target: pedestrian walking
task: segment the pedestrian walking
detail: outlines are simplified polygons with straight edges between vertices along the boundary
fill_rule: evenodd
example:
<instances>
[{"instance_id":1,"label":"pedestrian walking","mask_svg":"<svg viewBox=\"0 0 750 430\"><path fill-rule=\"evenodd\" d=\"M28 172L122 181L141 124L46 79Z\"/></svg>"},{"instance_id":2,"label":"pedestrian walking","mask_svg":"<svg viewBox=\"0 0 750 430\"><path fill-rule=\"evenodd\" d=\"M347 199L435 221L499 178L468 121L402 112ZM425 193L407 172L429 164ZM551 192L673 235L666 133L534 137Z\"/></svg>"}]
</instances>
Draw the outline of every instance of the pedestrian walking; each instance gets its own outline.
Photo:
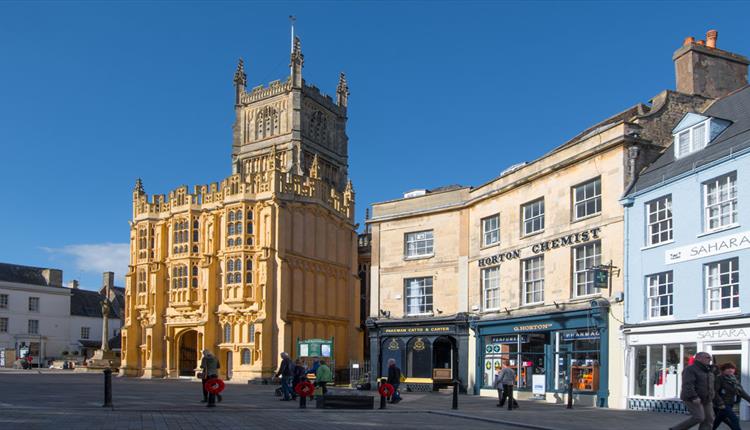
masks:
<instances>
[{"instance_id":1,"label":"pedestrian walking","mask_svg":"<svg viewBox=\"0 0 750 430\"><path fill-rule=\"evenodd\" d=\"M723 364L719 367L720 373L715 382L715 389L714 406L715 418L713 424L713 429L715 430L720 426L722 422L726 422L732 430L741 430L739 419L734 411L734 405L743 399L750 402L750 396L743 388L740 384L735 375L736 371L736 367L733 363L729 362Z\"/></svg>"},{"instance_id":2,"label":"pedestrian walking","mask_svg":"<svg viewBox=\"0 0 750 430\"><path fill-rule=\"evenodd\" d=\"M220 403L223 397L219 394L209 393L205 387L206 382L210 379L218 378L218 369L220 368L220 364L217 358L208 350L206 349L202 351L203 356L200 363L201 373L200 372L203 397L202 402L207 402L207 407L215 407L217 398Z\"/></svg>"},{"instance_id":3,"label":"pedestrian walking","mask_svg":"<svg viewBox=\"0 0 750 430\"><path fill-rule=\"evenodd\" d=\"M495 368L495 372L492 386L497 390L498 398L498 402L497 406L502 408L503 402L503 386L501 382L501 368L498 364Z\"/></svg>"},{"instance_id":4,"label":"pedestrian walking","mask_svg":"<svg viewBox=\"0 0 750 430\"><path fill-rule=\"evenodd\" d=\"M391 403L396 404L402 400L400 394L399 388L401 380L401 369L396 366L396 360L392 358L388 360L388 370L387 383L391 384L394 388L394 391L391 397Z\"/></svg>"},{"instance_id":5,"label":"pedestrian walking","mask_svg":"<svg viewBox=\"0 0 750 430\"><path fill-rule=\"evenodd\" d=\"M694 363L686 367L682 373L682 384L680 397L686 406L691 416L675 426L670 428L670 430L685 430L693 427L699 424L699 430L711 430L714 422L714 417L713 402L715 394L715 376L711 368L711 356L705 352L700 352L695 355Z\"/></svg>"},{"instance_id":6,"label":"pedestrian walking","mask_svg":"<svg viewBox=\"0 0 750 430\"><path fill-rule=\"evenodd\" d=\"M297 396L294 390L298 383L305 379L305 369L300 359L296 359L294 363L293 376L291 388L292 388L292 400L296 400Z\"/></svg>"},{"instance_id":7,"label":"pedestrian walking","mask_svg":"<svg viewBox=\"0 0 750 430\"><path fill-rule=\"evenodd\" d=\"M498 406L503 407L505 403L506 399L509 399L508 408L509 410L520 407L513 396L513 389L515 382L515 377L516 377L514 369L509 365L509 360L505 359L499 374L499 384L501 384L503 393Z\"/></svg>"},{"instance_id":8,"label":"pedestrian walking","mask_svg":"<svg viewBox=\"0 0 750 430\"><path fill-rule=\"evenodd\" d=\"M282 401L291 401L292 391L290 385L293 379L294 365L289 356L285 351L280 354L281 360L279 368L275 376L279 377L281 388L283 395Z\"/></svg>"},{"instance_id":9,"label":"pedestrian walking","mask_svg":"<svg viewBox=\"0 0 750 430\"><path fill-rule=\"evenodd\" d=\"M332 372L330 368L323 359L321 360L318 368L316 372L316 383L321 389L322 395L325 395L327 392L327 384L333 381Z\"/></svg>"}]
</instances>

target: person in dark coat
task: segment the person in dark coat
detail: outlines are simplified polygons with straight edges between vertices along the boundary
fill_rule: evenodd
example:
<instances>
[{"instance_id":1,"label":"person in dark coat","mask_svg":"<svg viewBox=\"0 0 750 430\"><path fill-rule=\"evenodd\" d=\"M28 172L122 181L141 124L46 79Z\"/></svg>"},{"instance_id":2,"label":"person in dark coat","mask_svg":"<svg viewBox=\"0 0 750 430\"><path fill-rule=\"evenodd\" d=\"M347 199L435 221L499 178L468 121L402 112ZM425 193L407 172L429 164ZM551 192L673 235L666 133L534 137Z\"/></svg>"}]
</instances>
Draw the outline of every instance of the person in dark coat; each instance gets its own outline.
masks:
<instances>
[{"instance_id":1,"label":"person in dark coat","mask_svg":"<svg viewBox=\"0 0 750 430\"><path fill-rule=\"evenodd\" d=\"M203 351L203 355L200 366L201 370L201 382L203 393L203 398L202 402L208 402L207 407L215 407L217 398L220 403L223 397L219 394L216 395L207 391L204 384L210 379L218 378L218 369L220 368L220 364L217 358L207 349Z\"/></svg>"},{"instance_id":2,"label":"person in dark coat","mask_svg":"<svg viewBox=\"0 0 750 430\"><path fill-rule=\"evenodd\" d=\"M289 356L285 351L280 354L281 358L281 362L278 370L275 376L279 377L281 388L283 395L282 401L291 401L292 391L290 385L291 384L294 372L294 365Z\"/></svg>"},{"instance_id":3,"label":"person in dark coat","mask_svg":"<svg viewBox=\"0 0 750 430\"><path fill-rule=\"evenodd\" d=\"M304 380L306 375L304 366L302 365L301 360L297 359L294 363L293 376L291 388L292 388L292 400L296 400L297 396L294 390L298 383Z\"/></svg>"},{"instance_id":4,"label":"person in dark coat","mask_svg":"<svg viewBox=\"0 0 750 430\"><path fill-rule=\"evenodd\" d=\"M699 424L699 430L711 430L714 420L714 415L713 404L715 393L715 377L711 367L711 356L705 352L700 352L695 355L695 359L693 364L686 367L682 373L682 384L680 397L686 406L691 416L669 430L687 430Z\"/></svg>"},{"instance_id":5,"label":"person in dark coat","mask_svg":"<svg viewBox=\"0 0 750 430\"><path fill-rule=\"evenodd\" d=\"M739 419L735 413L733 408L735 403L743 399L750 402L750 396L743 388L735 376L736 366L732 363L725 363L720 366L720 374L716 378L715 384L714 411L716 415L713 424L713 429L715 430L720 426L722 422L726 422L732 430L741 430Z\"/></svg>"},{"instance_id":6,"label":"person in dark coat","mask_svg":"<svg viewBox=\"0 0 750 430\"><path fill-rule=\"evenodd\" d=\"M400 395L399 388L401 380L401 370L396 365L395 359L388 359L388 372L387 383L391 384L394 388L394 392L391 398L391 403L395 404L402 400Z\"/></svg>"}]
</instances>

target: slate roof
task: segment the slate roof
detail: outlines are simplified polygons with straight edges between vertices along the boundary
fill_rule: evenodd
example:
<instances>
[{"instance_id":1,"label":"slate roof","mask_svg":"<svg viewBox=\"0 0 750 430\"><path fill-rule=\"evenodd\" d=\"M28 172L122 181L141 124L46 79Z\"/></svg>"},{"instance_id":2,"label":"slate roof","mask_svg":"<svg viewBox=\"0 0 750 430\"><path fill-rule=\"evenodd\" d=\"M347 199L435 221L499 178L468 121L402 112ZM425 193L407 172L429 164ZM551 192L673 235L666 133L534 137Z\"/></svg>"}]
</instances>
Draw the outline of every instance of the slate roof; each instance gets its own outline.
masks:
<instances>
[{"instance_id":1,"label":"slate roof","mask_svg":"<svg viewBox=\"0 0 750 430\"><path fill-rule=\"evenodd\" d=\"M716 101L701 114L727 120L733 123L703 149L679 159L675 159L673 145L669 146L660 157L642 172L627 194L630 195L659 184L681 174L689 172L709 163L750 147L750 84Z\"/></svg>"},{"instance_id":2,"label":"slate roof","mask_svg":"<svg viewBox=\"0 0 750 430\"><path fill-rule=\"evenodd\" d=\"M70 314L78 316L102 318L101 306L101 302L104 298L104 296L95 291L79 289L71 289ZM123 295L118 294L114 301L110 318L122 318L124 307Z\"/></svg>"},{"instance_id":3,"label":"slate roof","mask_svg":"<svg viewBox=\"0 0 750 430\"><path fill-rule=\"evenodd\" d=\"M43 268L27 266L4 263L0 263L0 281L2 281L35 285L48 286L47 280L45 278L41 272L47 269Z\"/></svg>"}]
</instances>

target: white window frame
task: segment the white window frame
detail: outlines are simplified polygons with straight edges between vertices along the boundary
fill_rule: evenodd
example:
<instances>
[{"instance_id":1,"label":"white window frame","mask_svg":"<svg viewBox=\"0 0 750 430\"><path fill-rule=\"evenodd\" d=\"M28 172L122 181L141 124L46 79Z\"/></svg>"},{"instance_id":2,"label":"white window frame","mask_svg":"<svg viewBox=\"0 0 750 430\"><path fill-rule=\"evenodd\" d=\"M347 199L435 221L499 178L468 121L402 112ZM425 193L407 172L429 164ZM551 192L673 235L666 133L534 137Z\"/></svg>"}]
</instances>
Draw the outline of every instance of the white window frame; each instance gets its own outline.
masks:
<instances>
[{"instance_id":1,"label":"white window frame","mask_svg":"<svg viewBox=\"0 0 750 430\"><path fill-rule=\"evenodd\" d=\"M81 327L80 339L85 340L91 339L90 338L90 327Z\"/></svg>"},{"instance_id":2,"label":"white window frame","mask_svg":"<svg viewBox=\"0 0 750 430\"><path fill-rule=\"evenodd\" d=\"M646 240L647 246L652 246L673 241L673 225L672 202L672 196L670 194L658 198L646 203ZM663 234L666 234L668 238L662 239ZM658 240L653 240L655 235ZM655 218L653 221L652 216Z\"/></svg>"},{"instance_id":3,"label":"white window frame","mask_svg":"<svg viewBox=\"0 0 750 430\"><path fill-rule=\"evenodd\" d=\"M572 187L573 213L573 221L587 218L601 213L602 209L602 192L601 177L597 177L579 184ZM594 202L594 212L587 212L579 217L577 208L581 206L586 209L589 202ZM586 195L587 186L594 184L592 195ZM578 200L578 190L583 189L583 199ZM598 185L598 194L597 191L597 183Z\"/></svg>"},{"instance_id":4,"label":"white window frame","mask_svg":"<svg viewBox=\"0 0 750 430\"><path fill-rule=\"evenodd\" d=\"M434 255L434 234L433 230L424 230L420 231L405 233L404 240L404 255L406 259L421 258L426 258ZM424 237L420 237L420 235L424 235Z\"/></svg>"},{"instance_id":5,"label":"white window frame","mask_svg":"<svg viewBox=\"0 0 750 430\"><path fill-rule=\"evenodd\" d=\"M481 270L482 294L482 305L484 311L492 311L500 309L500 266L486 268Z\"/></svg>"},{"instance_id":6,"label":"white window frame","mask_svg":"<svg viewBox=\"0 0 750 430\"><path fill-rule=\"evenodd\" d=\"M531 305L544 303L544 256L540 255L522 260L522 286L521 297L523 305ZM529 300L529 297L534 298L539 294L539 300Z\"/></svg>"},{"instance_id":7,"label":"white window frame","mask_svg":"<svg viewBox=\"0 0 750 430\"><path fill-rule=\"evenodd\" d=\"M598 294L594 286L594 274L591 268L601 264L601 241L593 241L572 248L573 258L573 297L583 297L592 296ZM594 252L590 255L587 254L582 257L578 257L580 252L589 248L593 246ZM583 283L578 283L579 276L583 276ZM579 287L583 287L584 294L579 294ZM583 267L579 268L578 265L580 259L583 263Z\"/></svg>"},{"instance_id":8,"label":"white window frame","mask_svg":"<svg viewBox=\"0 0 750 430\"><path fill-rule=\"evenodd\" d=\"M27 328L28 334L33 334L38 335L39 333L39 320L35 319L29 319L28 321ZM32 329L32 325L35 325L35 329L33 331ZM31 323L36 323L34 324Z\"/></svg>"},{"instance_id":9,"label":"white window frame","mask_svg":"<svg viewBox=\"0 0 750 430\"><path fill-rule=\"evenodd\" d=\"M9 322L9 318L5 317L0 317L0 333L6 333L8 332Z\"/></svg>"},{"instance_id":10,"label":"white window frame","mask_svg":"<svg viewBox=\"0 0 750 430\"><path fill-rule=\"evenodd\" d=\"M674 152L675 158L681 158L698 151L704 148L708 145L710 129L710 125L711 119L706 120L694 125L689 128L674 134ZM681 151L680 139L685 136L688 138L688 148L686 152ZM697 143L698 132L702 128L703 130L703 140L702 144Z\"/></svg>"},{"instance_id":11,"label":"white window frame","mask_svg":"<svg viewBox=\"0 0 750 430\"><path fill-rule=\"evenodd\" d=\"M739 257L725 259L704 264L704 282L706 294L706 304L707 312L712 313L717 313L731 311L740 309L739 298L740 300L740 288ZM723 307L722 302L727 299L731 302L729 307ZM727 271L723 272L721 270L722 264L728 264ZM729 283L722 283L722 278L727 276ZM719 270L714 274L710 273L712 268L716 268ZM728 288L729 294L724 294L726 288ZM714 307L714 303L718 303L718 307ZM712 293L717 293L712 298ZM736 306L734 303L736 298Z\"/></svg>"},{"instance_id":12,"label":"white window frame","mask_svg":"<svg viewBox=\"0 0 750 430\"><path fill-rule=\"evenodd\" d=\"M646 276L648 319L657 319L674 316L674 280L672 271L665 272L657 273ZM667 314L662 314L661 309L667 309ZM662 302L666 299L666 304Z\"/></svg>"},{"instance_id":13,"label":"white window frame","mask_svg":"<svg viewBox=\"0 0 750 430\"><path fill-rule=\"evenodd\" d=\"M409 316L432 315L434 303L433 301L434 293L433 287L434 288L432 275L427 277L417 277L404 279L405 314ZM409 303L413 299L420 299L421 302L413 306ZM420 295L410 294L418 289L422 291ZM419 307L418 312L411 312L411 310L414 306ZM429 293L427 292L429 287Z\"/></svg>"},{"instance_id":14,"label":"white window frame","mask_svg":"<svg viewBox=\"0 0 750 430\"><path fill-rule=\"evenodd\" d=\"M0 294L0 309L8 309L9 305L9 295L7 294Z\"/></svg>"},{"instance_id":15,"label":"white window frame","mask_svg":"<svg viewBox=\"0 0 750 430\"><path fill-rule=\"evenodd\" d=\"M491 216L483 218L481 221L482 231L482 246L486 247L500 243L500 218L499 213Z\"/></svg>"},{"instance_id":16,"label":"white window frame","mask_svg":"<svg viewBox=\"0 0 750 430\"><path fill-rule=\"evenodd\" d=\"M545 202L543 197L521 205L522 225L522 236L526 236L538 233L544 231L545 227ZM535 225L538 220L538 228L535 229Z\"/></svg>"},{"instance_id":17,"label":"white window frame","mask_svg":"<svg viewBox=\"0 0 750 430\"><path fill-rule=\"evenodd\" d=\"M38 297L29 297L28 300L28 311L31 312L40 312L40 298ZM34 307L31 303L35 303Z\"/></svg>"},{"instance_id":18,"label":"white window frame","mask_svg":"<svg viewBox=\"0 0 750 430\"><path fill-rule=\"evenodd\" d=\"M712 232L736 226L738 214L737 207L738 202L737 189L737 175L735 171L727 174L717 177L703 183L704 230L704 232ZM715 198L713 202L709 204L709 195L712 194L710 190L712 187L716 190L713 194ZM723 224L721 220L725 214L729 219L729 223ZM722 193L722 187L726 187L725 192L725 198L720 200ZM718 224L712 228L711 223L712 220L718 220ZM717 215L712 216L711 209L718 209Z\"/></svg>"}]
</instances>

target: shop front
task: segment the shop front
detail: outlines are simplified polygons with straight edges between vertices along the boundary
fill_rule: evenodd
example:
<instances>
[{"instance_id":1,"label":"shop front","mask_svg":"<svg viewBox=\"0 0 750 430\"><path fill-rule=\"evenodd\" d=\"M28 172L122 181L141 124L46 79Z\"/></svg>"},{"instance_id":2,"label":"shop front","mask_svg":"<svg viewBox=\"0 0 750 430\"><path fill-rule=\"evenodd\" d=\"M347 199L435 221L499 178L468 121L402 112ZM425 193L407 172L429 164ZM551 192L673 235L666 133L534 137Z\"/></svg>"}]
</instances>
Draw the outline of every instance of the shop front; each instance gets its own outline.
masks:
<instances>
[{"instance_id":1,"label":"shop front","mask_svg":"<svg viewBox=\"0 0 750 430\"><path fill-rule=\"evenodd\" d=\"M421 319L377 320L368 320L372 369L378 369L371 372L371 382L376 383L375 378L388 376L388 359L394 359L406 379L405 383L408 389L414 391L428 391L450 385L454 379L458 379L461 391L465 392L468 379L468 345L469 335L467 314L460 314L453 317Z\"/></svg>"},{"instance_id":2,"label":"shop front","mask_svg":"<svg viewBox=\"0 0 750 430\"><path fill-rule=\"evenodd\" d=\"M497 395L492 385L496 369L505 364L511 366L516 372L516 386L519 398L538 398L553 402L563 402L571 382L575 402L606 407L608 394L607 364L608 338L608 308L604 300L592 300L590 308L499 320L477 320L472 327L477 335L477 363L475 393L485 395Z\"/></svg>"},{"instance_id":3,"label":"shop front","mask_svg":"<svg viewBox=\"0 0 750 430\"><path fill-rule=\"evenodd\" d=\"M682 370L693 362L694 355L701 350L712 354L715 364L720 365L731 361L737 368L737 374L741 384L748 385L750 382L748 350L750 346L750 318L738 318L734 317L714 320L694 321L667 324L631 325L624 328L626 346L628 391L627 404L628 409L646 411L667 412L676 413L685 412L684 404L679 398L682 381ZM743 401L739 406L741 420L750 420L750 406Z\"/></svg>"}]
</instances>

